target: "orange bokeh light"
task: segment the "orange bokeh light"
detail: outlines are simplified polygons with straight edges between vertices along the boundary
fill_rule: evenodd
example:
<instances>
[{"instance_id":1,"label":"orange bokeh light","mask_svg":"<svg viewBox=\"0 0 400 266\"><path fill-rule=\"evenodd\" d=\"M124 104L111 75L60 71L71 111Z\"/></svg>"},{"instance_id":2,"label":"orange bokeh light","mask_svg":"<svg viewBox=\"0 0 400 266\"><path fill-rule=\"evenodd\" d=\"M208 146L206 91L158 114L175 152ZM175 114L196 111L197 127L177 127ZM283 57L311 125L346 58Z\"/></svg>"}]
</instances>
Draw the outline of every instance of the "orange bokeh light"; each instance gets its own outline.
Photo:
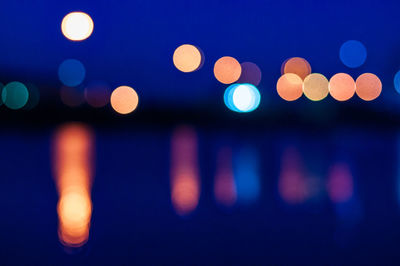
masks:
<instances>
[{"instance_id":1,"label":"orange bokeh light","mask_svg":"<svg viewBox=\"0 0 400 266\"><path fill-rule=\"evenodd\" d=\"M88 239L92 209L92 205L90 193L92 184L93 168L93 136L90 130L84 125L72 123L61 127L56 133L54 139L54 163L53 161L56 185L59 196L59 201L57 207L57 211L59 218L59 236L60 240L64 245L72 247L78 247L83 245Z\"/></svg>"},{"instance_id":2,"label":"orange bokeh light","mask_svg":"<svg viewBox=\"0 0 400 266\"><path fill-rule=\"evenodd\" d=\"M325 98L329 93L329 82L326 77L321 74L315 73L308 75L304 80L303 89L304 95L309 99L313 101L319 101Z\"/></svg>"},{"instance_id":3,"label":"orange bokeh light","mask_svg":"<svg viewBox=\"0 0 400 266\"><path fill-rule=\"evenodd\" d=\"M303 80L297 75L292 73L288 73L281 76L277 83L277 91L280 97L285 100L288 101L292 101L296 100L302 96L303 92Z\"/></svg>"},{"instance_id":4,"label":"orange bokeh light","mask_svg":"<svg viewBox=\"0 0 400 266\"><path fill-rule=\"evenodd\" d=\"M198 166L197 151L197 136L195 131L189 127L182 127L177 129L176 129L172 137L171 146L171 198L172 204L177 214L184 216L194 211L198 204L200 193L200 182Z\"/></svg>"},{"instance_id":5,"label":"orange bokeh light","mask_svg":"<svg viewBox=\"0 0 400 266\"><path fill-rule=\"evenodd\" d=\"M370 73L366 73L359 76L356 81L356 92L358 96L362 99L366 101L371 101L377 98L378 98L381 93L382 89L382 84L380 80L376 75Z\"/></svg>"},{"instance_id":6,"label":"orange bokeh light","mask_svg":"<svg viewBox=\"0 0 400 266\"><path fill-rule=\"evenodd\" d=\"M282 75L284 74L291 73L298 75L300 78L304 80L307 76L311 74L311 67L308 61L303 58L298 57L294 57L289 59L284 62L281 69Z\"/></svg>"},{"instance_id":7,"label":"orange bokeh light","mask_svg":"<svg viewBox=\"0 0 400 266\"><path fill-rule=\"evenodd\" d=\"M196 47L192 45L188 44L184 44L184 45L179 46L175 51L173 55L173 62L176 68L181 71L184 72L192 72L198 70L201 66L203 61L203 57L201 51Z\"/></svg>"},{"instance_id":8,"label":"orange bokeh light","mask_svg":"<svg viewBox=\"0 0 400 266\"><path fill-rule=\"evenodd\" d=\"M217 60L217 61L214 66L214 74L217 80L222 83L225 84L230 84L235 82L240 78L242 69L240 64L235 58L227 56L226 56Z\"/></svg>"},{"instance_id":9,"label":"orange bokeh light","mask_svg":"<svg viewBox=\"0 0 400 266\"><path fill-rule=\"evenodd\" d=\"M349 75L344 73L338 73L331 78L329 82L329 91L332 97L337 100L340 101L345 101L350 99L354 95L356 87L354 79Z\"/></svg>"},{"instance_id":10,"label":"orange bokeh light","mask_svg":"<svg viewBox=\"0 0 400 266\"><path fill-rule=\"evenodd\" d=\"M137 107L139 102L139 98L135 90L132 88L128 86L120 86L113 91L111 95L111 99L110 100L112 108L118 113L123 114L128 114L134 111Z\"/></svg>"}]
</instances>

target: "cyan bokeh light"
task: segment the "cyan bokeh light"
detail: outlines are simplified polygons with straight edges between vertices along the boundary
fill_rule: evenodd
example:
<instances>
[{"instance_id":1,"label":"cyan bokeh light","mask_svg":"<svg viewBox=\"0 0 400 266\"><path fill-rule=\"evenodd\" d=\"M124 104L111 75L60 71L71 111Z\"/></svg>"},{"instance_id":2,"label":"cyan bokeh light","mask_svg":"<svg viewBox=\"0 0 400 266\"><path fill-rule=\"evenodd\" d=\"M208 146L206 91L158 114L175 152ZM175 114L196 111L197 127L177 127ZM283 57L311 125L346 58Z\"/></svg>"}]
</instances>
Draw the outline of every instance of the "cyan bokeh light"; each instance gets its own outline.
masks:
<instances>
[{"instance_id":1,"label":"cyan bokeh light","mask_svg":"<svg viewBox=\"0 0 400 266\"><path fill-rule=\"evenodd\" d=\"M248 112L254 111L259 106L261 98L260 94L258 90L255 86L251 84L246 83L244 84L234 84L229 86L226 90L224 94L224 101L226 105L230 110L243 113Z\"/></svg>"},{"instance_id":2,"label":"cyan bokeh light","mask_svg":"<svg viewBox=\"0 0 400 266\"><path fill-rule=\"evenodd\" d=\"M85 77L86 71L84 66L79 60L73 59L68 59L64 61L63 61L59 67L58 72L59 78L62 83L66 86L73 87L80 85L83 81Z\"/></svg>"},{"instance_id":3,"label":"cyan bokeh light","mask_svg":"<svg viewBox=\"0 0 400 266\"><path fill-rule=\"evenodd\" d=\"M367 51L365 47L361 42L355 40L351 40L346 42L341 46L340 51L340 58L344 65L351 68L355 68L359 67L363 64L365 63L367 56Z\"/></svg>"},{"instance_id":4,"label":"cyan bokeh light","mask_svg":"<svg viewBox=\"0 0 400 266\"><path fill-rule=\"evenodd\" d=\"M19 109L25 106L25 105L28 101L29 97L29 93L28 90L25 85L19 82L11 82L6 85L3 89L1 94L3 103L9 108L14 110Z\"/></svg>"}]
</instances>

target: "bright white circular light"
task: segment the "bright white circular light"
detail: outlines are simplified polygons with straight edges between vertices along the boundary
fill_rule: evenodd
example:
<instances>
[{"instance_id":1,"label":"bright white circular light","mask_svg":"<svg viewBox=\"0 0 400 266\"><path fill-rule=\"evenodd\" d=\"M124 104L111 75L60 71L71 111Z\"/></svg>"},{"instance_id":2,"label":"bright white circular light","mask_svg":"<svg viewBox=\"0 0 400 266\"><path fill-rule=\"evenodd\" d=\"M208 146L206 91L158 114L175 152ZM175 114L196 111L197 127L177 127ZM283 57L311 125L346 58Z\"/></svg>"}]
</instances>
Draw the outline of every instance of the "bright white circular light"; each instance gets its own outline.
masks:
<instances>
[{"instance_id":1,"label":"bright white circular light","mask_svg":"<svg viewBox=\"0 0 400 266\"><path fill-rule=\"evenodd\" d=\"M237 112L250 112L255 110L259 106L260 102L260 94L258 90L254 85L250 84L235 84L230 86L229 86L225 92L224 99L225 103L230 110Z\"/></svg>"},{"instance_id":2,"label":"bright white circular light","mask_svg":"<svg viewBox=\"0 0 400 266\"><path fill-rule=\"evenodd\" d=\"M92 34L94 26L93 20L91 18L88 14L81 12L73 12L68 14L64 17L62 21L61 28L62 32L67 39L74 41L81 41L86 39Z\"/></svg>"}]
</instances>

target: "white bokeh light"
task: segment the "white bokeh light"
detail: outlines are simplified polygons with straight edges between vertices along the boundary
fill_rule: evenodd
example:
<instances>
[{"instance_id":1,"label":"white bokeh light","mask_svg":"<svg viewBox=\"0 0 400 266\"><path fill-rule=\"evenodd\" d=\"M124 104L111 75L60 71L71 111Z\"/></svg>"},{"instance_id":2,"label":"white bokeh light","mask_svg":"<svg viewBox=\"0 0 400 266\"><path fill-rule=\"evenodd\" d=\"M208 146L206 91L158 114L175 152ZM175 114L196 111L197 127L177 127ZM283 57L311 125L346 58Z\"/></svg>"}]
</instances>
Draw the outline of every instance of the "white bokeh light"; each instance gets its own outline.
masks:
<instances>
[{"instance_id":1,"label":"white bokeh light","mask_svg":"<svg viewBox=\"0 0 400 266\"><path fill-rule=\"evenodd\" d=\"M73 12L66 15L62 21L61 28L62 32L67 39L74 41L81 41L87 39L92 34L94 26L93 20L91 18L88 14L81 12Z\"/></svg>"},{"instance_id":2,"label":"white bokeh light","mask_svg":"<svg viewBox=\"0 0 400 266\"><path fill-rule=\"evenodd\" d=\"M250 112L256 110L260 103L260 94L258 90L254 85L245 83L247 84L235 84L228 87L225 93L224 98L225 103L230 110L237 112Z\"/></svg>"}]
</instances>

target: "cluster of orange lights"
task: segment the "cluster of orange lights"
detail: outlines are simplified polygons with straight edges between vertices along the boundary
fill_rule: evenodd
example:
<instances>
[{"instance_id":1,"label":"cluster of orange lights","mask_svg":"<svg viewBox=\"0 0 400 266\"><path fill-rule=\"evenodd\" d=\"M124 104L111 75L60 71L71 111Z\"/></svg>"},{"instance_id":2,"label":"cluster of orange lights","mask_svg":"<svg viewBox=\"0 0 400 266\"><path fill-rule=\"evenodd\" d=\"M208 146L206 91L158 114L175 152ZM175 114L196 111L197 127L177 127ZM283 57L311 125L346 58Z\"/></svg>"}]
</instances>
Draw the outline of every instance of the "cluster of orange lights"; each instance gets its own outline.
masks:
<instances>
[{"instance_id":1,"label":"cluster of orange lights","mask_svg":"<svg viewBox=\"0 0 400 266\"><path fill-rule=\"evenodd\" d=\"M310 64L303 58L296 57L286 60L283 64L281 70L282 74L277 83L277 91L280 97L287 101L294 101L300 98L303 94L309 99L313 101L320 101L327 97L329 93L336 101L346 101L352 98L356 93L363 101L372 101L380 96L382 89L382 84L379 78L375 75L370 73L366 73L359 76L356 81L349 75L344 73L335 74L329 81L324 75L316 73L312 73Z\"/></svg>"},{"instance_id":2,"label":"cluster of orange lights","mask_svg":"<svg viewBox=\"0 0 400 266\"><path fill-rule=\"evenodd\" d=\"M56 133L54 139L54 177L59 196L57 209L59 220L59 236L60 240L65 246L74 247L79 247L88 241L91 216L92 212L91 192L93 173L93 164L92 160L93 150L93 139L92 132L86 126L79 124L69 124L60 128Z\"/></svg>"}]
</instances>

